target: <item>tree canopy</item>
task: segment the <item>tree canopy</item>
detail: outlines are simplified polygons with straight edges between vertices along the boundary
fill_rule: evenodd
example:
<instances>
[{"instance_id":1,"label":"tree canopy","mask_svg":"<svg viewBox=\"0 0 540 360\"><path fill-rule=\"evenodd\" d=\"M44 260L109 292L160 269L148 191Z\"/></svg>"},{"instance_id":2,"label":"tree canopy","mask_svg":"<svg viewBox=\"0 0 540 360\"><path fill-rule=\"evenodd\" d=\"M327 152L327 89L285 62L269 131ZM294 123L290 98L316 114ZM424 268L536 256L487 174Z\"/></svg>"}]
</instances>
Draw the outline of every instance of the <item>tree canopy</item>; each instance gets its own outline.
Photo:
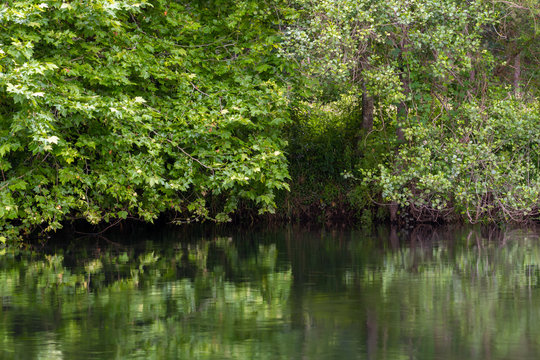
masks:
<instances>
[{"instance_id":1,"label":"tree canopy","mask_svg":"<svg viewBox=\"0 0 540 360\"><path fill-rule=\"evenodd\" d=\"M283 11L276 3L268 4L255 1L201 1L195 2L90 0L86 1L14 1L0 5L0 171L0 231L9 233L38 226L56 230L63 219L84 218L93 223L131 216L151 221L164 211L176 212L178 220L209 217L224 221L242 198L253 200L264 211L273 211L275 190L287 187L287 171L280 128L289 120L282 85L274 80L277 61L275 46L278 40L276 26ZM211 196L218 199L211 204L206 201Z\"/></svg>"}]
</instances>

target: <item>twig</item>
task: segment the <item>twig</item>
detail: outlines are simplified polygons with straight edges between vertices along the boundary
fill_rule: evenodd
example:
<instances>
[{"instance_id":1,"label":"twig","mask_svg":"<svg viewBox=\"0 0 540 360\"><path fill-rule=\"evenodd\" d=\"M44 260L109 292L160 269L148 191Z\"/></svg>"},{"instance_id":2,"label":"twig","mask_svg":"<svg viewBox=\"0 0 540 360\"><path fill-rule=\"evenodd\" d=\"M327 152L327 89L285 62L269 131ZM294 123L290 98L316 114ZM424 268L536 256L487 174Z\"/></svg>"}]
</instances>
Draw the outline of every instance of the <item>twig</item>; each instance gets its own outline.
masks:
<instances>
[{"instance_id":1,"label":"twig","mask_svg":"<svg viewBox=\"0 0 540 360\"><path fill-rule=\"evenodd\" d=\"M214 174L215 169L204 164L196 158L194 157L178 145L177 145L171 140L165 137L164 139L172 145L174 146L182 152L191 159L196 162L200 165L209 170L213 172L211 173ZM158 135L157 132L153 131L156 135Z\"/></svg>"},{"instance_id":2,"label":"twig","mask_svg":"<svg viewBox=\"0 0 540 360\"><path fill-rule=\"evenodd\" d=\"M108 226L104 229L100 231L95 233L91 233L81 232L75 231L75 233L89 236L101 236L101 234L102 234L112 227L116 226L116 225L122 221L122 219L118 219L117 221L112 224Z\"/></svg>"},{"instance_id":3,"label":"twig","mask_svg":"<svg viewBox=\"0 0 540 360\"><path fill-rule=\"evenodd\" d=\"M201 90L194 84L190 81L189 83L193 86L193 88L202 94L207 96L209 97L211 96Z\"/></svg>"}]
</instances>

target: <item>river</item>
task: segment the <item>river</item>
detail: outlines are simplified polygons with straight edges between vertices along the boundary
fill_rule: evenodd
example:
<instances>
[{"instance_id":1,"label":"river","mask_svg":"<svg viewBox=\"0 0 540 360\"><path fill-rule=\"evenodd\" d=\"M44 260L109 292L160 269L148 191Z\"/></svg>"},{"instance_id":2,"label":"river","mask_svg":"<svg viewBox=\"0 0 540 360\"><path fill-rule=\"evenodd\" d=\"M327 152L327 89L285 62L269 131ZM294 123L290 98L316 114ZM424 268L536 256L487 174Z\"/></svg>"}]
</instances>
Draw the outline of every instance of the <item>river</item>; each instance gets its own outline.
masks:
<instances>
[{"instance_id":1,"label":"river","mask_svg":"<svg viewBox=\"0 0 540 360\"><path fill-rule=\"evenodd\" d=\"M540 359L540 243L538 232L530 229L503 230L475 228L422 226L406 231L383 227L371 232L347 229L325 230L295 226L269 229L169 228L133 231L50 241L45 244L4 250L0 256L0 359L519 359Z\"/></svg>"}]
</instances>

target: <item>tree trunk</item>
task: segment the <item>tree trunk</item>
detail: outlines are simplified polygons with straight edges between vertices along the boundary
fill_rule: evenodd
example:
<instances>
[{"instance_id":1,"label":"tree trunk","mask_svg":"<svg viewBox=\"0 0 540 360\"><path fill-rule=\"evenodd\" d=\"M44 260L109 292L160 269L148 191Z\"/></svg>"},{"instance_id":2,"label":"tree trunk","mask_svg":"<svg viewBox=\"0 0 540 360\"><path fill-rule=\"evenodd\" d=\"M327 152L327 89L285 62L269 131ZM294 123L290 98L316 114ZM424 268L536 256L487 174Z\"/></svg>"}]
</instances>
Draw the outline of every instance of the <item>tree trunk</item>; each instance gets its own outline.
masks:
<instances>
[{"instance_id":1,"label":"tree trunk","mask_svg":"<svg viewBox=\"0 0 540 360\"><path fill-rule=\"evenodd\" d=\"M364 82L362 85L362 129L370 132L373 128L373 122L374 102L373 97L368 95L365 84Z\"/></svg>"},{"instance_id":2,"label":"tree trunk","mask_svg":"<svg viewBox=\"0 0 540 360\"><path fill-rule=\"evenodd\" d=\"M520 94L520 89L519 89L521 70L521 53L519 53L515 56L514 61L514 72L513 81L514 93L517 98Z\"/></svg>"},{"instance_id":3,"label":"tree trunk","mask_svg":"<svg viewBox=\"0 0 540 360\"><path fill-rule=\"evenodd\" d=\"M408 117L408 106L405 99L398 104L397 109L397 122L396 135L399 141L402 142L405 140L403 131L402 126L406 121ZM403 73L400 77L402 83L404 94L407 97L410 92L409 81Z\"/></svg>"},{"instance_id":4,"label":"tree trunk","mask_svg":"<svg viewBox=\"0 0 540 360\"><path fill-rule=\"evenodd\" d=\"M400 42L399 47L400 52L399 55L398 60L400 67L400 72L399 77L402 84L403 92L406 98L398 104L397 109L397 121L396 134L398 141L403 142L405 140L403 131L402 129L404 124L408 118L408 106L406 102L408 96L410 92L409 80L409 76L406 64L405 57L407 50L407 42L405 38ZM407 35L407 30L404 30L404 34Z\"/></svg>"},{"instance_id":5,"label":"tree trunk","mask_svg":"<svg viewBox=\"0 0 540 360\"><path fill-rule=\"evenodd\" d=\"M397 215L398 207L399 207L397 202L393 201L394 202L391 202L389 206L390 216L390 220L393 224L397 223L398 217L397 219Z\"/></svg>"}]
</instances>

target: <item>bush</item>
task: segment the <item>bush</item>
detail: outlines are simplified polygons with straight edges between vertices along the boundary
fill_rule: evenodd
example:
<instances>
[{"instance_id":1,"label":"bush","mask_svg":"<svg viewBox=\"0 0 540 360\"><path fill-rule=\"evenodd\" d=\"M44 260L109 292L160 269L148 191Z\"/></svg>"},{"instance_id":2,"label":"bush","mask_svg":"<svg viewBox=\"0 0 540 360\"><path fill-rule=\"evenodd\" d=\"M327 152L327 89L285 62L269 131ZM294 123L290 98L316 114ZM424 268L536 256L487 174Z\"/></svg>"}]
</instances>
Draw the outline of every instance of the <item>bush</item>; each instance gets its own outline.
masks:
<instances>
[{"instance_id":1,"label":"bush","mask_svg":"<svg viewBox=\"0 0 540 360\"><path fill-rule=\"evenodd\" d=\"M538 216L540 209L539 150L540 142L539 101L525 102L515 99L494 99L485 107L469 103L456 112L454 117L441 120L442 125L417 123L404 129L407 143L401 147L392 164L380 164L378 170L363 169L364 182L374 187L374 192L379 192L386 203L396 203L407 210L417 221L453 220L460 218L470 222L505 221L522 222Z\"/></svg>"}]
</instances>

